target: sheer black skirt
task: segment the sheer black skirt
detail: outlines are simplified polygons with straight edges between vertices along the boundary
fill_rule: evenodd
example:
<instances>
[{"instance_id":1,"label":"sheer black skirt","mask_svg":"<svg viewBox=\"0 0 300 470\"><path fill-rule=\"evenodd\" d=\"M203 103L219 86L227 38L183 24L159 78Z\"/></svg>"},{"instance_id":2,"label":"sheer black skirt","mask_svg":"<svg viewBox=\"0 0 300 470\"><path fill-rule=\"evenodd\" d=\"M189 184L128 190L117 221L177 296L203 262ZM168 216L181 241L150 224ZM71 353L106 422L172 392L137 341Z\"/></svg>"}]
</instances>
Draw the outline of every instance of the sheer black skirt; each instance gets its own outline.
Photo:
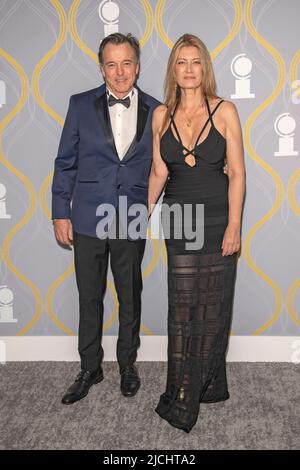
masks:
<instances>
[{"instance_id":1,"label":"sheer black skirt","mask_svg":"<svg viewBox=\"0 0 300 470\"><path fill-rule=\"evenodd\" d=\"M225 356L228 343L232 317L232 305L236 268L237 254L224 256L220 252L205 254L168 254L168 299L169 303L168 322L168 367L166 391L161 395L159 403L155 411L172 425L185 431L189 432L197 421L200 403L211 403L227 400L229 396L227 385Z\"/></svg>"}]
</instances>

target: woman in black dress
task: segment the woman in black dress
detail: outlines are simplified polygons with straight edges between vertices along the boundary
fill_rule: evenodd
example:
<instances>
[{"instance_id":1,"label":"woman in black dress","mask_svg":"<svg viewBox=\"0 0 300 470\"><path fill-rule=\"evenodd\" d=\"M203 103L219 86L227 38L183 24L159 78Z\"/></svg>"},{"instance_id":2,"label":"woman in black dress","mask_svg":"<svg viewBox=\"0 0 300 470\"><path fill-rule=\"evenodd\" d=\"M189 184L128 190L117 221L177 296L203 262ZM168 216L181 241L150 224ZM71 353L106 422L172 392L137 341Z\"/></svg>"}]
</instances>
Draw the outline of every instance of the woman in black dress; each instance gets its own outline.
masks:
<instances>
[{"instance_id":1,"label":"woman in black dress","mask_svg":"<svg viewBox=\"0 0 300 470\"><path fill-rule=\"evenodd\" d=\"M184 211L188 204L193 210L191 229L204 222L204 242L201 248L186 243L192 241L184 236L179 240L174 229L179 226L178 217L170 220L170 237L165 239L168 257L168 369L166 391L161 395L156 412L173 426L189 432L197 420L200 403L211 403L227 400L229 396L226 377L226 352L230 330L237 256L240 246L241 215L245 189L245 174L242 136L239 118L234 104L217 97L215 78L209 52L201 40L194 35L184 34L175 44L170 55L165 82L165 104L158 107L153 116L154 153L149 185L149 214L165 186L163 205L167 216L169 207L176 203ZM204 206L204 219L199 220L195 209L197 204ZM227 175L223 171L225 158L227 162Z\"/></svg>"}]
</instances>

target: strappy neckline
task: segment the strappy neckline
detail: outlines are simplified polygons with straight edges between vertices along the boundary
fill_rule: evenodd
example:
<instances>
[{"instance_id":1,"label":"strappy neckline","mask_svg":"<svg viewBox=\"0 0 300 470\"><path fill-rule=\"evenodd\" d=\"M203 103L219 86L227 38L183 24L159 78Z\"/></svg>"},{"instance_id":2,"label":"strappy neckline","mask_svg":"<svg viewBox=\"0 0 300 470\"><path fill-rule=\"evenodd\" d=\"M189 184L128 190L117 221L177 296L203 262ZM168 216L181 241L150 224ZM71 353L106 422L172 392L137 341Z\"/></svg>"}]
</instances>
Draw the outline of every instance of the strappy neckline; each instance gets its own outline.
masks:
<instances>
[{"instance_id":1,"label":"strappy neckline","mask_svg":"<svg viewBox=\"0 0 300 470\"><path fill-rule=\"evenodd\" d=\"M187 153L184 154L184 156L192 155L196 158L195 152L197 148L205 142L208 138L213 128L217 130L214 125L212 117L220 105L224 100L220 100L213 110L213 112L211 112L207 97L205 100L209 116L208 117L204 125L200 131L194 145L193 149L188 149L183 143L179 132L174 119L178 104L176 106L173 113L171 113L170 118L171 119L169 127L172 134L174 138L182 147ZM198 144L200 138L207 126L210 120L211 124L211 127L206 137L203 141ZM177 140L171 128L172 123L178 139Z\"/></svg>"}]
</instances>

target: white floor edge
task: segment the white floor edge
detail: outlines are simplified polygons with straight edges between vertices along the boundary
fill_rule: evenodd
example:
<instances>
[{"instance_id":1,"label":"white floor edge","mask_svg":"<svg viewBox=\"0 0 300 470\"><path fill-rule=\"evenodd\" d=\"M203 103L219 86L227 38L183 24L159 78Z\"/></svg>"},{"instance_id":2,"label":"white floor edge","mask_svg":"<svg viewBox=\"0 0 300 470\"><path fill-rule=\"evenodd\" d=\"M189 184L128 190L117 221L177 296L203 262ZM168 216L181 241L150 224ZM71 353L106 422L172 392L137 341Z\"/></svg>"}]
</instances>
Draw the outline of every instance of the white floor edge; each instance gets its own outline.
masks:
<instances>
[{"instance_id":1,"label":"white floor edge","mask_svg":"<svg viewBox=\"0 0 300 470\"><path fill-rule=\"evenodd\" d=\"M79 361L79 356L77 350L77 336L28 336L24 337L2 336L0 339L0 363L3 364L14 361ZM229 346L227 357L227 361L232 362L289 362L300 364L300 336L259 336L231 336ZM166 361L167 357L167 336L141 336L141 346L138 353L138 361ZM102 342L105 353L104 361L115 361L116 357L115 353L117 336L104 336Z\"/></svg>"}]
</instances>

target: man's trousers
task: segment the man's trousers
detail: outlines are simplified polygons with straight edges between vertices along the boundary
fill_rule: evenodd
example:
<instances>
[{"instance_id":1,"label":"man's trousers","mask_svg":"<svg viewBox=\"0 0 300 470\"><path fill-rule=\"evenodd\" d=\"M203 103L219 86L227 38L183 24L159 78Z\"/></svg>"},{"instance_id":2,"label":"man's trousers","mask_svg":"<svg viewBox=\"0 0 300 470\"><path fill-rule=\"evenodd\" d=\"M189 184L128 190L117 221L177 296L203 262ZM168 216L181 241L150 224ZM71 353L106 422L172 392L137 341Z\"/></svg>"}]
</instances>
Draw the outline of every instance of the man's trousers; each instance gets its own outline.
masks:
<instances>
[{"instance_id":1,"label":"man's trousers","mask_svg":"<svg viewBox=\"0 0 300 470\"><path fill-rule=\"evenodd\" d=\"M103 301L106 287L108 263L110 254L110 263L119 302L119 331L117 345L117 358L120 369L135 362L140 341L139 335L141 315L141 303L142 281L141 265L145 248L145 240L130 241L126 239L101 239L79 234L74 232L74 250L76 279L79 295L80 318L79 320L78 347L81 360L81 368L93 371L100 367L103 357L103 349L101 344L103 324Z\"/></svg>"}]
</instances>

